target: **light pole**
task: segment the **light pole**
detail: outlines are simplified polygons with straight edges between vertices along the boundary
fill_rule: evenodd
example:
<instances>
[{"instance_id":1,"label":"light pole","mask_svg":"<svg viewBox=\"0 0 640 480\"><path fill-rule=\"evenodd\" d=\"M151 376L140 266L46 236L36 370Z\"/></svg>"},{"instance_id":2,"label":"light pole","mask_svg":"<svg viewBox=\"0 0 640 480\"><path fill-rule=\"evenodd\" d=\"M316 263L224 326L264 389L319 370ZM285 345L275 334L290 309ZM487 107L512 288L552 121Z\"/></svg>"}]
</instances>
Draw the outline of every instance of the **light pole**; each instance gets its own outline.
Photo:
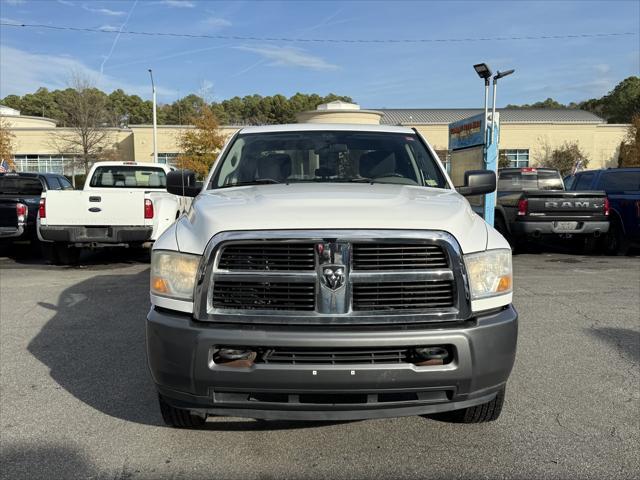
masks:
<instances>
[{"instance_id":1,"label":"light pole","mask_svg":"<svg viewBox=\"0 0 640 480\"><path fill-rule=\"evenodd\" d=\"M473 66L476 72L480 78L484 79L485 86L484 105L484 138L486 144L487 136L487 128L488 100L489 90L490 78L492 74L491 70L486 63L481 63Z\"/></svg>"},{"instance_id":2,"label":"light pole","mask_svg":"<svg viewBox=\"0 0 640 480\"><path fill-rule=\"evenodd\" d=\"M497 80L504 77L510 75L515 72L514 68L503 72L497 71L493 78L493 90L492 109L491 132L491 143L495 142L495 136L494 132L495 120L496 98L497 88Z\"/></svg>"},{"instance_id":3,"label":"light pole","mask_svg":"<svg viewBox=\"0 0 640 480\"><path fill-rule=\"evenodd\" d=\"M153 119L153 155L154 163L158 163L157 140L157 125L156 102L156 90L153 77L152 69L148 69L150 75L152 87Z\"/></svg>"}]
</instances>

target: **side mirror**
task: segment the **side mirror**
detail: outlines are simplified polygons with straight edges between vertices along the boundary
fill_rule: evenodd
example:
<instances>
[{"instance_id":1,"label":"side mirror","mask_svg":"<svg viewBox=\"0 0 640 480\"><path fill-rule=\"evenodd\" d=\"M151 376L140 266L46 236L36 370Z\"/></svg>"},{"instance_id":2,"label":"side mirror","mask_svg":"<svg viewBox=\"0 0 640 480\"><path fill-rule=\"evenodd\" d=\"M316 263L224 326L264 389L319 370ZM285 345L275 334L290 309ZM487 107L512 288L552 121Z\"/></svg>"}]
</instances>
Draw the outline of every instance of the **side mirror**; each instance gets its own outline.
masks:
<instances>
[{"instance_id":1,"label":"side mirror","mask_svg":"<svg viewBox=\"0 0 640 480\"><path fill-rule=\"evenodd\" d=\"M167 192L179 196L194 197L198 195L202 188L202 184L198 185L196 181L195 171L186 170L178 170L172 171L167 174Z\"/></svg>"},{"instance_id":2,"label":"side mirror","mask_svg":"<svg viewBox=\"0 0 640 480\"><path fill-rule=\"evenodd\" d=\"M495 191L497 185L495 172L488 170L473 170L469 171L466 171L464 175L464 185L457 188L458 193L464 196L469 196L480 195L490 193Z\"/></svg>"}]
</instances>

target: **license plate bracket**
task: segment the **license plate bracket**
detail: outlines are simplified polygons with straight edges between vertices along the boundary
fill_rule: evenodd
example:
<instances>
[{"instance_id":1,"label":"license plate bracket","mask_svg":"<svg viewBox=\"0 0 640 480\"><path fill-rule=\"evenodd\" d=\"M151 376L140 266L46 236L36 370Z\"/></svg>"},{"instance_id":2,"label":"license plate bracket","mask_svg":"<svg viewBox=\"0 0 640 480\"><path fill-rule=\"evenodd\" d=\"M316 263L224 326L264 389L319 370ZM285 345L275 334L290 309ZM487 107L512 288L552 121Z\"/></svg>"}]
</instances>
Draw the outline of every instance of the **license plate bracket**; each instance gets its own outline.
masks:
<instances>
[{"instance_id":1,"label":"license plate bracket","mask_svg":"<svg viewBox=\"0 0 640 480\"><path fill-rule=\"evenodd\" d=\"M574 231L578 229L578 222L576 221L557 221L555 222L554 223L554 229L559 232L570 232Z\"/></svg>"}]
</instances>

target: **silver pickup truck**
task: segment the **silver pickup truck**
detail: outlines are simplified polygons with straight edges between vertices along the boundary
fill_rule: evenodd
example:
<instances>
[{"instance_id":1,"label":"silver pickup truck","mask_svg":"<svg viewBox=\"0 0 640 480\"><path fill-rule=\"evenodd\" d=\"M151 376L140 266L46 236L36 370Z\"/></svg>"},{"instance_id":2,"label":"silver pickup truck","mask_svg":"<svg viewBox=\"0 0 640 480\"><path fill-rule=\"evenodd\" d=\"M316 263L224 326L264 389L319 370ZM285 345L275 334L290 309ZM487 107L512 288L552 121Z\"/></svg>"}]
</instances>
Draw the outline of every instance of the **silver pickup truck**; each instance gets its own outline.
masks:
<instances>
[{"instance_id":1,"label":"silver pickup truck","mask_svg":"<svg viewBox=\"0 0 640 480\"><path fill-rule=\"evenodd\" d=\"M209 414L271 419L340 420L449 412L449 418L465 423L497 420L503 404L506 384L516 356L517 314L512 304L511 250L506 240L472 211L464 195L476 195L496 190L495 172L467 171L465 185L456 191L430 145L414 130L402 127L311 124L243 128L222 151L203 188L194 186L194 175L181 171L167 174L169 193L195 196L191 209L161 235L153 246L151 272L151 308L146 321L148 362L158 392L161 412L166 423L180 428L201 426Z\"/></svg>"}]
</instances>

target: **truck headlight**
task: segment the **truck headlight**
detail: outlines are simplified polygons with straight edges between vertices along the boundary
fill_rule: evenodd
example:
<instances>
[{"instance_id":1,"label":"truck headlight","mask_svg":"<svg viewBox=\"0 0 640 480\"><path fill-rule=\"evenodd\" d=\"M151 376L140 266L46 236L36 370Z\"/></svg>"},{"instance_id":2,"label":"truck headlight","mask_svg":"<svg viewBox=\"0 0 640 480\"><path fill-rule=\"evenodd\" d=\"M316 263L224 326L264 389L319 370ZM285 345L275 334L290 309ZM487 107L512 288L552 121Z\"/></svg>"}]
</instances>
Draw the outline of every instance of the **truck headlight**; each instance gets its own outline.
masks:
<instances>
[{"instance_id":1,"label":"truck headlight","mask_svg":"<svg viewBox=\"0 0 640 480\"><path fill-rule=\"evenodd\" d=\"M161 251L152 251L150 285L151 294L183 300L192 300L194 287L201 257L200 256L169 251Z\"/></svg>"},{"instance_id":2,"label":"truck headlight","mask_svg":"<svg viewBox=\"0 0 640 480\"><path fill-rule=\"evenodd\" d=\"M472 254L464 255L464 261L467 272L471 294L471 299L474 300L506 294L511 292L513 284L512 273L512 260L511 251L507 249L496 249Z\"/></svg>"}]
</instances>

